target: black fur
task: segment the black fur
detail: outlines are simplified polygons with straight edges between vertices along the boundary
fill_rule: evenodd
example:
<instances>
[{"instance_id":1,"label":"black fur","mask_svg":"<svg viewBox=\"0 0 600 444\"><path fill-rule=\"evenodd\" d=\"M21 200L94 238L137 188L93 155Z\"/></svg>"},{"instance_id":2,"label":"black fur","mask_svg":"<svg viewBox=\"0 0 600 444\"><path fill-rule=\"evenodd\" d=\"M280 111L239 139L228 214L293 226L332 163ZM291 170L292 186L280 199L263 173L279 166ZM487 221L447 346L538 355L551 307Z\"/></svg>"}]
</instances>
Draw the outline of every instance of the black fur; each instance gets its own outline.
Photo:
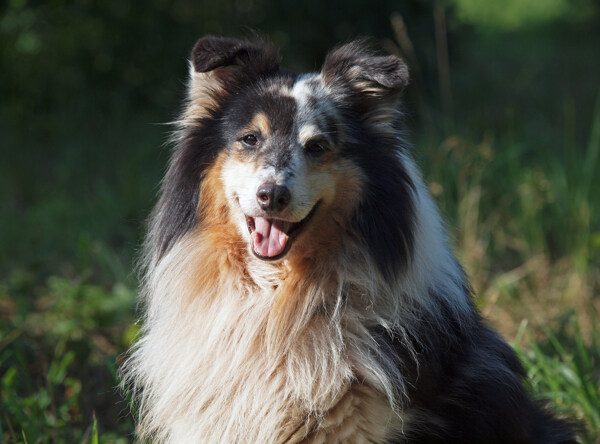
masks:
<instances>
[{"instance_id":1,"label":"black fur","mask_svg":"<svg viewBox=\"0 0 600 444\"><path fill-rule=\"evenodd\" d=\"M378 340L382 356L394 356L408 384L397 389L405 392L403 408L411 414L410 425L395 442L438 443L575 443L572 425L556 418L531 399L524 383L525 373L514 351L491 329L484 324L473 306L469 314L461 315L446 303L441 288L430 292L441 308L438 314L415 313L415 322L392 331L375 327L371 333ZM337 49L328 56L322 69L323 81L329 86L337 116L323 115L329 134L337 141L343 137L342 154L363 170L366 182L361 202L351 224L386 279L391 282L411 260L415 245L415 210L413 202L414 185L398 158L399 142L394 113L377 112L396 103L401 92L408 82L408 70L398 58L373 55L358 42ZM174 242L198 223L197 206L204 172L222 150L229 146L238 129L247 124L249 116L260 110L278 125L273 144L264 156L276 167L285 166L293 141L286 139L292 131L296 109L293 99L266 94L264 86L276 84L291 86L297 78L295 74L280 70L278 53L268 44L213 37L207 37L198 41L192 52L192 62L196 72L213 72L223 88L215 98L216 106L194 124L185 129L171 162L161 190L161 197L153 215L157 259L169 251ZM319 97L309 97L308 106L319 107ZM465 297L471 300L470 291L465 285ZM372 116L389 121L373 122ZM387 132L376 125L387 124Z\"/></svg>"},{"instance_id":2,"label":"black fur","mask_svg":"<svg viewBox=\"0 0 600 444\"><path fill-rule=\"evenodd\" d=\"M372 332L388 355L395 355L403 374L408 382L407 398L412 415L410 425L391 443L576 443L573 425L567 421L556 418L539 403L530 398L525 380L526 374L514 351L498 334L485 324L473 308L471 315L458 319L455 313L434 292L430 297L437 298L442 308L437 318L423 312L413 327L394 333L380 328Z\"/></svg>"},{"instance_id":3,"label":"black fur","mask_svg":"<svg viewBox=\"0 0 600 444\"><path fill-rule=\"evenodd\" d=\"M387 124L393 127L397 125L396 102L409 80L408 69L398 57L374 55L362 42L354 42L339 47L327 55L322 70L324 80L334 92L334 99L344 122L353 122L345 129L350 133L346 145L346 152L364 172L367 180L363 201L355 217L354 224L383 275L389 280L394 279L400 269L410 261L414 245L414 211L412 194L415 187L398 159L399 141L397 128L391 132L381 132L375 125L383 122L371 120L370 116L375 115L377 119L390 118ZM388 107L393 112L387 113Z\"/></svg>"},{"instance_id":4,"label":"black fur","mask_svg":"<svg viewBox=\"0 0 600 444\"><path fill-rule=\"evenodd\" d=\"M324 81L352 107L358 112L360 116L369 114L372 108L387 105L394 107L401 93L409 81L408 67L399 58L391 56L379 56L368 50L363 42L358 41L344 45L334 50L327 55L322 70Z\"/></svg>"},{"instance_id":5,"label":"black fur","mask_svg":"<svg viewBox=\"0 0 600 444\"><path fill-rule=\"evenodd\" d=\"M291 137L295 125L296 104L293 98L263 92L266 85L261 82L250 85L230 100L224 112L226 117L222 127L228 141L233 141L239 129L248 123L248 119L258 113L263 113L272 122L277 124L269 145L266 149L261 151L263 158L263 163L282 170L287 164L291 157L292 150L296 148L296 143ZM296 77L286 73L274 75L269 78L269 85L291 86Z\"/></svg>"},{"instance_id":6,"label":"black fur","mask_svg":"<svg viewBox=\"0 0 600 444\"><path fill-rule=\"evenodd\" d=\"M413 185L409 176L399 165L397 154L391 147L398 144L398 140L388 140L371 133L365 128L364 132L356 129L356 143L348 144L347 153L365 173L367 182L363 200L355 215L354 224L375 262L386 279L393 280L399 270L411 260L411 253L414 247L414 210L412 197Z\"/></svg>"},{"instance_id":7,"label":"black fur","mask_svg":"<svg viewBox=\"0 0 600 444\"><path fill-rule=\"evenodd\" d=\"M196 72L207 72L225 68L236 67L235 76L225 70L218 74L227 76L227 80L234 80L237 85L242 84L244 79L251 79L279 71L279 56L277 50L267 42L249 42L251 41L219 37L208 36L198 40L192 51L192 62Z\"/></svg>"},{"instance_id":8,"label":"black fur","mask_svg":"<svg viewBox=\"0 0 600 444\"><path fill-rule=\"evenodd\" d=\"M279 56L276 50L266 42L257 43L243 40L208 36L198 40L192 51L191 58L195 71L201 73L214 70L224 89L222 93L215 97L216 106L208 111L209 115L198 120L196 124L185 128L172 156L168 170L161 187L160 198L151 217L156 226L150 231L157 234L158 239L152 241L157 249L154 253L156 261L167 253L174 243L197 224L197 208L200 188L205 169L210 166L218 154L224 147L227 134L214 129L224 127L220 123L225 109L240 90L260 78L277 72L279 67Z\"/></svg>"},{"instance_id":9,"label":"black fur","mask_svg":"<svg viewBox=\"0 0 600 444\"><path fill-rule=\"evenodd\" d=\"M157 259L163 256L179 238L196 225L197 221L197 210L201 180L205 170L215 159L223 144L219 134L210 129L212 125L205 125L206 121L218 119L218 114L205 118L197 126L186 131L180 144L173 153L169 168L162 184L160 198L151 218L156 221L157 225L153 231L160 237L155 241L158 246Z\"/></svg>"}]
</instances>

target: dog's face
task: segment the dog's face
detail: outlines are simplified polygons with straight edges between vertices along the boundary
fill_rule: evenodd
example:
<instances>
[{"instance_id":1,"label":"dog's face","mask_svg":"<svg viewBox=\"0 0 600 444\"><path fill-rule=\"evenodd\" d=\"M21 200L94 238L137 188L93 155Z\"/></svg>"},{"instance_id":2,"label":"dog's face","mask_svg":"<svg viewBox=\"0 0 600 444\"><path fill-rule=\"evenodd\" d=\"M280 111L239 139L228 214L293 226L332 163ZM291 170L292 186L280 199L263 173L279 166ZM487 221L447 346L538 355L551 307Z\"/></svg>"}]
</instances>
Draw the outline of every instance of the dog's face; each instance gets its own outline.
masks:
<instances>
[{"instance_id":1,"label":"dog's face","mask_svg":"<svg viewBox=\"0 0 600 444\"><path fill-rule=\"evenodd\" d=\"M300 79L275 77L264 80L233 100L223 116L227 148L221 175L231 211L253 254L264 260L272 260L284 257L297 241L305 245L320 238L324 225L342 221L358 203L363 179L360 171L344 156L343 147L344 136L343 125L332 101L319 86L321 80L317 76Z\"/></svg>"},{"instance_id":2,"label":"dog's face","mask_svg":"<svg viewBox=\"0 0 600 444\"><path fill-rule=\"evenodd\" d=\"M197 191L208 186L202 183L210 171L217 175L225 198L226 216L234 223L250 251L259 259L272 261L303 252L334 247L340 233L355 232L371 249L386 249L390 239L398 239L397 233L382 233L381 229L398 230L398 215L403 212L402 218L410 216L407 174L397 174L402 168L397 154L396 107L399 96L408 79L406 66L397 57L372 55L359 43L342 46L328 55L320 73L299 76L279 69L277 53L268 45L232 39L207 37L198 41L193 51L188 105L183 120L185 127L184 141L175 156L166 179L165 189L172 182L174 187L189 193L188 199L199 201L197 215L187 214L187 225L203 219L202 208L210 207L216 195ZM404 207L385 205L386 198L403 203ZM386 226L385 213L397 219ZM197 183L180 177L198 177Z\"/></svg>"}]
</instances>

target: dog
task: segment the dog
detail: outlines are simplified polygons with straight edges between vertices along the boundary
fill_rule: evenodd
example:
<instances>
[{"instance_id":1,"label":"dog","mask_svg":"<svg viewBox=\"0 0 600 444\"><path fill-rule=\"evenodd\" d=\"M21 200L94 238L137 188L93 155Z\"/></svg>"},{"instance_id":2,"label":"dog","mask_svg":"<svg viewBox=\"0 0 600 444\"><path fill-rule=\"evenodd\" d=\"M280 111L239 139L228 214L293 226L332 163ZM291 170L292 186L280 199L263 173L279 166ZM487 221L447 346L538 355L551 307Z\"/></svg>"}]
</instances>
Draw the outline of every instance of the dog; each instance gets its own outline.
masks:
<instances>
[{"instance_id":1,"label":"dog","mask_svg":"<svg viewBox=\"0 0 600 444\"><path fill-rule=\"evenodd\" d=\"M361 41L347 43L329 52L319 73L299 75L280 68L278 52L269 42L208 36L198 40L191 53L189 91L174 139L175 148L150 222L143 257L143 328L122 369L124 384L132 391L139 413L137 432L141 440L180 443L294 443L298 442L399 443L554 443L577 442L571 422L556 417L529 396L523 368L511 347L481 319L474 305L468 280L448 245L443 222L403 138L399 97L409 81L408 67L397 57L377 54Z\"/></svg>"}]
</instances>

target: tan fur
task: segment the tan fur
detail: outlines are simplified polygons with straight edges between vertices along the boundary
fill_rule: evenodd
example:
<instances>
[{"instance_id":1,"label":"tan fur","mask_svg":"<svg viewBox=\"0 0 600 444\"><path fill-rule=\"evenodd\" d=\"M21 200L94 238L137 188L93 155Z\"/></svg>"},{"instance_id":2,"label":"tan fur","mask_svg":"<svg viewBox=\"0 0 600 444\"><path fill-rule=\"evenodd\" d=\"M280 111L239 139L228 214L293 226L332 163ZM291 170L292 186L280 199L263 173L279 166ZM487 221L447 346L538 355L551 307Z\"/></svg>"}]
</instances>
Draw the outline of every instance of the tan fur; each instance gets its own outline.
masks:
<instances>
[{"instance_id":1,"label":"tan fur","mask_svg":"<svg viewBox=\"0 0 600 444\"><path fill-rule=\"evenodd\" d=\"M156 346L161 355L156 355L151 376L154 390L147 401L152 407L139 429L142 436L151 433L157 441L194 442L194 437L203 436L202 442L283 442L286 436L290 436L288 441L335 442L338 435L342 436L341 442L368 442L372 434L385 435L395 415L388 402L371 384L368 377L357 378L352 361L353 354L344 343L341 330L341 313L335 314L336 307L323 308L322 301L328 294L321 285L308 284L299 279L300 270L286 275L280 287L271 290L255 288L233 271L242 264L219 259L235 252L233 247L223 254L222 231L196 232L177 245L157 271L156 290L181 297L152 301L156 304L149 321L154 327L138 346L147 354ZM285 301L297 310L294 317L284 316L276 311L283 306L278 302ZM177 259L182 254L201 259L181 264ZM350 416L351 408L364 413ZM188 354L183 360L179 355L184 348ZM321 309L330 311L328 316L318 314ZM241 426L250 420L256 427ZM280 322L276 328L270 327L270 322ZM332 324L331 315L338 320ZM236 426L236 418L243 422ZM169 281L168 275L177 277ZM288 315L294 311L286 309Z\"/></svg>"},{"instance_id":2,"label":"tan fur","mask_svg":"<svg viewBox=\"0 0 600 444\"><path fill-rule=\"evenodd\" d=\"M138 436L158 442L259 443L299 442L381 442L400 433L409 417L403 409L406 389L399 368L376 358L381 348L369 330L375 326L409 332L414 318L410 310L435 311L437 307L429 305L428 289L438 282L461 282L444 240L444 232L437 212L410 157L399 157L415 185L414 200L418 208L415 256L398 282L383 281L360 238L348 225L361 199L365 178L352 161L339 157L333 149L321 155L318 161L298 160L303 169L301 188L313 203L296 214L291 212L289 221L302 220L315 204L319 208L297 237L283 260L267 263L251 254L245 216L240 207L241 193L255 193L256 187L245 182L258 173L258 167L236 151L236 141L230 150L223 150L204 174L199 198L197 226L179 239L159 261L150 260L142 293L147 309L141 336L122 372L139 399L140 420ZM220 88L215 76L194 73L190 95L190 108L185 119L202 117ZM273 130L266 115L256 114L247 129L267 135ZM467 303L459 298L449 305L460 312ZM308 125L300 137L311 138L316 130ZM461 294L450 288L448 295ZM246 198L256 201L255 194Z\"/></svg>"},{"instance_id":3,"label":"tan fur","mask_svg":"<svg viewBox=\"0 0 600 444\"><path fill-rule=\"evenodd\" d=\"M263 136L267 136L271 134L271 125L269 120L267 116L263 113L257 113L246 127L245 130L258 130ZM244 130L241 131L244 132Z\"/></svg>"},{"instance_id":4,"label":"tan fur","mask_svg":"<svg viewBox=\"0 0 600 444\"><path fill-rule=\"evenodd\" d=\"M379 442L403 429L402 394L395 391L389 373L371 358L379 348L366 329L369 324L397 325L395 319L404 319L404 328L410 328L411 314L402 314L402 307L424 306L426 288L420 282L419 273L400 282L398 289L372 278L377 275L362 246L351 237L342 237L344 221L357 203L361 187L360 177L350 163L335 170L337 194L319 218L315 218L296 249L290 250L289 258L277 264L263 263L248 252L247 243L232 220L231 202L223 196L222 168L230 159L221 154L204 178L199 208L203 221L194 231L183 237L150 273L143 292L148 309L142 336L125 368L125 376L144 386L140 408L142 420L138 428L141 437L152 437L155 442L194 442L200 436L203 442ZM448 275L433 262L416 257L428 280ZM430 217L420 224L425 236L440 236L440 227L429 229ZM398 372L395 384L403 380Z\"/></svg>"},{"instance_id":5,"label":"tan fur","mask_svg":"<svg viewBox=\"0 0 600 444\"><path fill-rule=\"evenodd\" d=\"M218 95L223 93L223 88L218 78L216 71L201 73L195 71L190 64L190 79L188 89L188 105L182 119L182 123L189 123L195 119L205 117L210 109L214 109L216 103L215 99Z\"/></svg>"},{"instance_id":6,"label":"tan fur","mask_svg":"<svg viewBox=\"0 0 600 444\"><path fill-rule=\"evenodd\" d=\"M354 151L345 151L353 142L350 124L336 111L334 102L349 93L361 95L371 106L362 117L380 137L398 138L392 125L398 93L408 80L404 65L396 61L397 77L389 79L394 91L373 79L372 64L353 64L346 80L347 63L342 63L357 47L341 47L324 66L322 74L298 78L292 89L281 84L285 77L275 77L271 85L255 84L273 96L294 100L294 125L278 125L279 107L265 108L253 117L240 108L234 115L250 122L237 133L222 137L229 146L220 146L209 136L206 146L201 141L211 130L220 131L215 112L224 97L256 75L276 68L264 52L234 40L209 37L199 40L194 49L212 59L194 58L199 70L215 68L209 73L192 72L188 106L174 140L182 142L173 158L148 234L143 285L144 321L140 336L122 370L124 385L132 389L140 417L137 432L140 440L161 443L359 443L400 442L422 427L438 426L443 430L443 418L434 413L425 426L419 404L408 393L429 385L426 356L455 345L452 330L473 327L473 312L462 271L448 247L442 221L412 158L400 147L379 161L398 161L398 172L408 176L400 198L411 224L410 229L363 232L379 222L388 199L373 170L358 168ZM409 252L390 274L378 261L386 258L384 247L373 241L374 235L391 236L390 247ZM276 209L258 196L264 184L275 185L281 193ZM280 244L265 257L255 244L258 235L268 238L273 232L280 237L267 239ZM427 342L429 334L449 336L450 342ZM337 86L349 80L354 87L342 93ZM452 329L445 330L444 318L452 319ZM375 211L368 200L377 194ZM199 199L195 214L189 204ZM385 69L394 61L386 58Z\"/></svg>"},{"instance_id":7,"label":"tan fur","mask_svg":"<svg viewBox=\"0 0 600 444\"><path fill-rule=\"evenodd\" d=\"M319 128L315 125L313 124L309 124L311 125L305 125L300 128L299 133L299 142L303 145L304 145L315 135L320 133L320 132Z\"/></svg>"},{"instance_id":8,"label":"tan fur","mask_svg":"<svg viewBox=\"0 0 600 444\"><path fill-rule=\"evenodd\" d=\"M183 115L179 120L178 124L182 128L194 123L195 120L208 116L211 110L215 109L218 97L229 94L226 89L225 86L229 80L234 78L240 67L236 67L218 68L212 71L206 72L196 72L191 62L189 69L190 74L190 78L188 86L188 94L187 105Z\"/></svg>"},{"instance_id":9,"label":"tan fur","mask_svg":"<svg viewBox=\"0 0 600 444\"><path fill-rule=\"evenodd\" d=\"M197 230L183 238L158 265L146 290L149 308L145 335L137 346L137 354L152 355L154 350L161 350L144 374L154 390L146 394L141 410L145 417L139 428L141 436L151 434L158 441L187 442L190 436L205 436L207 442L279 442L286 434L308 438L338 433L345 433L343 407L336 405L339 399L355 399L358 393L375 393L365 376L357 381L351 354L341 332L340 282L330 277L339 274L337 264L325 255L312 256L316 251L327 252L339 245L339 223L356 202L360 184L348 179L355 172L349 167L340 169L338 179L348 185L338 187L340 194L329 210L340 219L323 217L316 229L308 233L301 250L306 253L293 256L278 267L271 267L272 286L259 287L250 279L251 269L246 263L256 261L239 245L242 239L230 218L228 203L223 196L220 170L226 161L222 155L204 178L199 210L203 221ZM235 418L256 417L257 428L249 430L235 424ZM193 418L200 414L202 419L179 425L181 418ZM365 398L377 405L383 401L371 394ZM185 360L178 356L183 349L188 350ZM328 426L310 426L315 420ZM363 426L354 425L360 435ZM315 267L315 261L322 262L324 266ZM388 403L387 416L393 415Z\"/></svg>"},{"instance_id":10,"label":"tan fur","mask_svg":"<svg viewBox=\"0 0 600 444\"><path fill-rule=\"evenodd\" d=\"M395 416L386 399L371 389L361 384L352 384L340 397L332 408L323 417L311 416L287 439L282 442L289 443L308 443L312 444L333 443L370 443L381 442L388 438L387 430L399 427L399 418Z\"/></svg>"},{"instance_id":11,"label":"tan fur","mask_svg":"<svg viewBox=\"0 0 600 444\"><path fill-rule=\"evenodd\" d=\"M296 241L301 241L285 260L276 264L262 262L248 253L247 242L233 219L231 204L223 192L223 168L232 160L223 153L208 171L203 181L199 209L202 221L194 231L183 237L150 273L144 289L147 311L143 334L125 368L125 377L146 388L141 394L139 435L160 442L210 442L378 442L403 428L402 395L392 387L403 381L399 372L393 385L389 372L371 358L379 348L366 326L376 323L410 329L411 316L402 307L426 306L426 286L420 283L422 273L427 273L427 281L445 277L454 270L438 269L438 262L416 257L420 274L410 274L395 288L380 280L362 246L345 234L344 223L358 202L361 188L361 177L351 163L329 163L333 183L328 185L337 192ZM427 237L443 235L435 212L421 222L422 242L430 241ZM395 319L404 319L405 325L397 326ZM418 191L424 188L415 174Z\"/></svg>"}]
</instances>

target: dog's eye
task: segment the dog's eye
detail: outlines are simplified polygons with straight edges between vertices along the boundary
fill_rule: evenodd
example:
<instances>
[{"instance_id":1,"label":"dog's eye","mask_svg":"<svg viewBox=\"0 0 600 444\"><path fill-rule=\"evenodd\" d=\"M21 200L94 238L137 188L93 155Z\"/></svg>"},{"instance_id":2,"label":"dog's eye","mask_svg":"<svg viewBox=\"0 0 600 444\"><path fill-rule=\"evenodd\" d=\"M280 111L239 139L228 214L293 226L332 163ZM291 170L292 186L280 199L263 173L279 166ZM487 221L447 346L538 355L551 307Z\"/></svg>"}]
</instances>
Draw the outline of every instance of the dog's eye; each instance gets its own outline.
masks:
<instances>
[{"instance_id":1,"label":"dog's eye","mask_svg":"<svg viewBox=\"0 0 600 444\"><path fill-rule=\"evenodd\" d=\"M241 140L245 145L253 147L257 145L259 141L258 137L254 134L248 134L244 136L243 136Z\"/></svg>"},{"instance_id":2,"label":"dog's eye","mask_svg":"<svg viewBox=\"0 0 600 444\"><path fill-rule=\"evenodd\" d=\"M305 146L305 150L309 155L314 156L319 156L323 154L328 151L328 146L326 142L322 140L312 140L307 142Z\"/></svg>"}]
</instances>

